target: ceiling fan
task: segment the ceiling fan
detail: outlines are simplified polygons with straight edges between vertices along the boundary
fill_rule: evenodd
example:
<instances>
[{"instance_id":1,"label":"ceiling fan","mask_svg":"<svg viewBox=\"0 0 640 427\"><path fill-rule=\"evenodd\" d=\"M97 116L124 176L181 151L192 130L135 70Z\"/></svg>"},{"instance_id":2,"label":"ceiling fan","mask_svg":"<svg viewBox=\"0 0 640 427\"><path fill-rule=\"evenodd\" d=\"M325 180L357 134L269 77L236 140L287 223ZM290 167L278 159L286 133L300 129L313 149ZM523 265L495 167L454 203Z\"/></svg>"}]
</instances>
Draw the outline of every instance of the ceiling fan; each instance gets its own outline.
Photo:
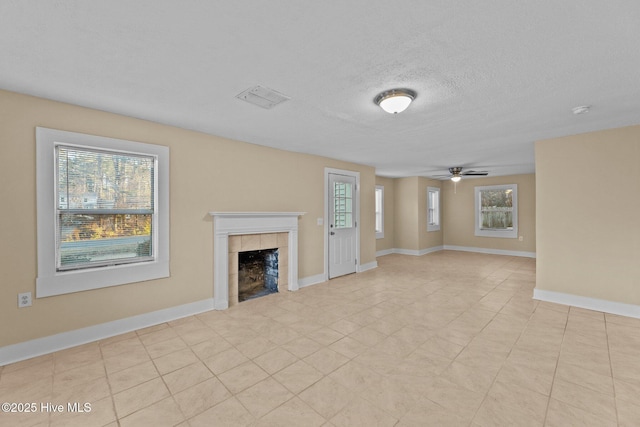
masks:
<instances>
[{"instance_id":1,"label":"ceiling fan","mask_svg":"<svg viewBox=\"0 0 640 427\"><path fill-rule=\"evenodd\" d=\"M450 175L437 175L433 178L444 178L442 177L450 178L454 182L459 182L463 176L487 176L489 171L480 171L470 170L462 173L462 167L451 167L449 169Z\"/></svg>"}]
</instances>

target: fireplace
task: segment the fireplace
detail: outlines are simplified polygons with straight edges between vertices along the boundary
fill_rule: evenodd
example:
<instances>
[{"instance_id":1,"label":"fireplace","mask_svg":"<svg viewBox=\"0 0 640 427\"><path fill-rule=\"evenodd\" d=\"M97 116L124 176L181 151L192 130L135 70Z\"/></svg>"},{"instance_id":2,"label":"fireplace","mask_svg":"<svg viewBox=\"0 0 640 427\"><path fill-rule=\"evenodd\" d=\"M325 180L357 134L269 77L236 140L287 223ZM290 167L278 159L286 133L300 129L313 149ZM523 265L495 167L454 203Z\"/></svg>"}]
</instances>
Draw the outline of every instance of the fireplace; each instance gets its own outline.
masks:
<instances>
[{"instance_id":1,"label":"fireplace","mask_svg":"<svg viewBox=\"0 0 640 427\"><path fill-rule=\"evenodd\" d=\"M239 255L241 252L277 249L278 255L278 263L277 284L278 292L298 290L298 261L297 257L298 235L298 217L304 214L303 212L209 212L213 217L214 239L214 309L223 310L239 301L238 278Z\"/></svg>"},{"instance_id":2,"label":"fireplace","mask_svg":"<svg viewBox=\"0 0 640 427\"><path fill-rule=\"evenodd\" d=\"M278 249L266 249L262 250L248 251L238 253L238 301L241 302L263 296L278 292Z\"/></svg>"},{"instance_id":3,"label":"fireplace","mask_svg":"<svg viewBox=\"0 0 640 427\"><path fill-rule=\"evenodd\" d=\"M276 233L230 235L228 239L228 305L232 306L247 299L254 291L261 294L256 296L263 296L270 293L265 290L259 291L261 276L270 276L271 288L277 291L288 289L289 232ZM269 275L266 271L267 266L262 264L261 257L270 254L277 253L276 263L271 254ZM249 258L244 260L254 264L247 272L247 266L243 266L243 258ZM242 283L246 278L248 283Z\"/></svg>"}]
</instances>

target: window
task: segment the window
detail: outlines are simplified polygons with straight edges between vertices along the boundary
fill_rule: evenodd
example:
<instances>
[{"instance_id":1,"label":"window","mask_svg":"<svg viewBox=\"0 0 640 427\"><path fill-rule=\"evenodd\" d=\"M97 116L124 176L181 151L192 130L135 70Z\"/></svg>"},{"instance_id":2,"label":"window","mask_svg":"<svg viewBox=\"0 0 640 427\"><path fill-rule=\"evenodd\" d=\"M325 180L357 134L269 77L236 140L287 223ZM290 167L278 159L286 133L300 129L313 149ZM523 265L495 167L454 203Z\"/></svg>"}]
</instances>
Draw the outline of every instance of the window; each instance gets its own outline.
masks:
<instances>
[{"instance_id":1,"label":"window","mask_svg":"<svg viewBox=\"0 0 640 427\"><path fill-rule=\"evenodd\" d=\"M440 231L440 189L433 187L427 187L427 231Z\"/></svg>"},{"instance_id":2,"label":"window","mask_svg":"<svg viewBox=\"0 0 640 427\"><path fill-rule=\"evenodd\" d=\"M517 184L506 185L475 187L475 236L492 237L517 238L518 233L517 194Z\"/></svg>"},{"instance_id":3,"label":"window","mask_svg":"<svg viewBox=\"0 0 640 427\"><path fill-rule=\"evenodd\" d=\"M376 238L379 239L384 238L384 186L375 186L375 224Z\"/></svg>"},{"instance_id":4,"label":"window","mask_svg":"<svg viewBox=\"0 0 640 427\"><path fill-rule=\"evenodd\" d=\"M37 297L42 297L154 279L169 276L168 191L168 173L169 151L167 147L42 128L36 128L37 154L38 266Z\"/></svg>"},{"instance_id":5,"label":"window","mask_svg":"<svg viewBox=\"0 0 640 427\"><path fill-rule=\"evenodd\" d=\"M56 271L62 271L153 260L152 236L155 211L153 202L155 156L103 151L59 144L55 148L57 169L56 176L58 205L56 211L56 240Z\"/></svg>"}]
</instances>

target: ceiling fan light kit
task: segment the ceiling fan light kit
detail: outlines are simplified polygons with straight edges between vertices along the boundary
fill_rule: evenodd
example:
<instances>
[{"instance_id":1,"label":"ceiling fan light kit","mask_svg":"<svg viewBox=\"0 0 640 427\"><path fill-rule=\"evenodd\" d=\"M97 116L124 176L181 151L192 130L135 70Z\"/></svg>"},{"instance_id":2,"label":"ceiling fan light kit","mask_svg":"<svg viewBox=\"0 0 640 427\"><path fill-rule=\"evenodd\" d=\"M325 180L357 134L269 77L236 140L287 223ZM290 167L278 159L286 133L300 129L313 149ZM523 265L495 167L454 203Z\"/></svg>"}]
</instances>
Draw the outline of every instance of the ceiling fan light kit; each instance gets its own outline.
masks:
<instances>
[{"instance_id":1,"label":"ceiling fan light kit","mask_svg":"<svg viewBox=\"0 0 640 427\"><path fill-rule=\"evenodd\" d=\"M455 183L459 182L461 179L461 175L462 167L451 167L453 168L449 168L449 171L452 175L450 179Z\"/></svg>"},{"instance_id":2,"label":"ceiling fan light kit","mask_svg":"<svg viewBox=\"0 0 640 427\"><path fill-rule=\"evenodd\" d=\"M437 179L448 178L455 183L459 182L463 177L470 176L486 176L490 173L487 171L482 171L470 170L462 173L463 167L452 167L448 169L450 174L451 175L436 175L431 178Z\"/></svg>"},{"instance_id":3,"label":"ceiling fan light kit","mask_svg":"<svg viewBox=\"0 0 640 427\"><path fill-rule=\"evenodd\" d=\"M378 94L373 101L382 108L385 112L392 114L396 114L406 110L411 103L417 96L416 92L409 89L391 89Z\"/></svg>"}]
</instances>

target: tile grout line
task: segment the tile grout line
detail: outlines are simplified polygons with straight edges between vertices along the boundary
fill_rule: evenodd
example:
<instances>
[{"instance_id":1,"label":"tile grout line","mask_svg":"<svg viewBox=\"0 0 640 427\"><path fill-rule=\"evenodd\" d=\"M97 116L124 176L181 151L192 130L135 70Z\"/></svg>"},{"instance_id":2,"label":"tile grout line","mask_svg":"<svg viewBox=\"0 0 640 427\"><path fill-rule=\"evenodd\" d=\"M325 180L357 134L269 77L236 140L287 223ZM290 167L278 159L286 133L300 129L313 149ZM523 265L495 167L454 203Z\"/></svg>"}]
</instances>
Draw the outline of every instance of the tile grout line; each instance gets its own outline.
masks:
<instances>
[{"instance_id":1,"label":"tile grout line","mask_svg":"<svg viewBox=\"0 0 640 427\"><path fill-rule=\"evenodd\" d=\"M545 412L544 425L546 425L548 414L549 408L553 393L553 389L555 384L558 366L559 364L560 358L562 354L562 349L564 342L566 334L567 327L569 320L570 312L570 308L567 312L567 316L564 327L563 332L563 338L560 344L560 352L558 356L554 370L553 378L549 394L549 398L547 402L547 407ZM569 405L572 406L574 405Z\"/></svg>"},{"instance_id":2,"label":"tile grout line","mask_svg":"<svg viewBox=\"0 0 640 427\"><path fill-rule=\"evenodd\" d=\"M616 393L616 382L614 376L613 369L613 365L611 352L611 348L609 340L609 329L608 324L607 317L605 313L603 313L605 326L605 330L607 345L607 350L609 358L609 365L612 383L613 388L614 406L616 418L616 422L619 427L620 424L618 406L618 399Z\"/></svg>"},{"instance_id":3,"label":"tile grout line","mask_svg":"<svg viewBox=\"0 0 640 427\"><path fill-rule=\"evenodd\" d=\"M120 421L116 410L115 403L114 395L111 383L106 367L105 360L105 356L103 351L103 347L99 339L98 344L100 350L101 358L105 372L105 377L108 387L109 391L109 395L111 402L111 407L113 411L117 425L120 426Z\"/></svg>"}]
</instances>

